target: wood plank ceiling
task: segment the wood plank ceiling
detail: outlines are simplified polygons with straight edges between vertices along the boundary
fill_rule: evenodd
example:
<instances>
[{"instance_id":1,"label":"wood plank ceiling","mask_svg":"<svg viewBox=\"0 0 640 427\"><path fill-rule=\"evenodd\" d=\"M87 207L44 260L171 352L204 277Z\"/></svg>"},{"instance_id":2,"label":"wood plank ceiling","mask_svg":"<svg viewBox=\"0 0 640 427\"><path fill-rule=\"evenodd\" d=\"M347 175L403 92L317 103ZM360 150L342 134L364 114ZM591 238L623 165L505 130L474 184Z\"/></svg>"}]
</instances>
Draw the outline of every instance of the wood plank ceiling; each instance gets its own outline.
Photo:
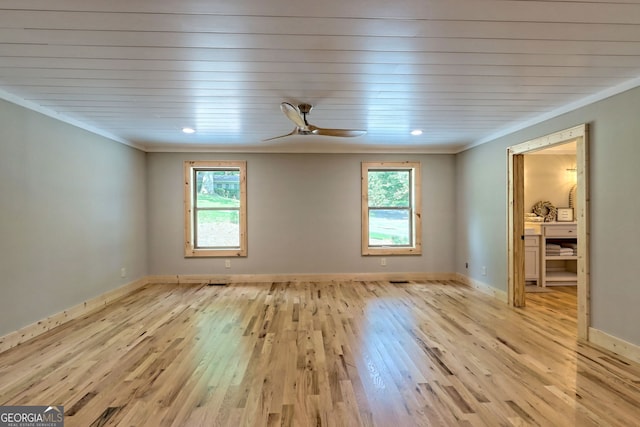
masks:
<instances>
[{"instance_id":1,"label":"wood plank ceiling","mask_svg":"<svg viewBox=\"0 0 640 427\"><path fill-rule=\"evenodd\" d=\"M5 99L17 100L151 151L182 149L284 151L389 151L452 152L553 110L636 80L640 75L640 2L629 0L540 1L500 0L269 0L161 0L0 0L0 88ZM281 100L297 104L303 101L315 105L308 120L319 127L367 129L368 135L352 139L298 136L263 142L268 138L290 132L294 126L279 110ZM187 136L180 131L185 125L198 130ZM411 129L423 129L422 136L410 136Z\"/></svg>"}]
</instances>

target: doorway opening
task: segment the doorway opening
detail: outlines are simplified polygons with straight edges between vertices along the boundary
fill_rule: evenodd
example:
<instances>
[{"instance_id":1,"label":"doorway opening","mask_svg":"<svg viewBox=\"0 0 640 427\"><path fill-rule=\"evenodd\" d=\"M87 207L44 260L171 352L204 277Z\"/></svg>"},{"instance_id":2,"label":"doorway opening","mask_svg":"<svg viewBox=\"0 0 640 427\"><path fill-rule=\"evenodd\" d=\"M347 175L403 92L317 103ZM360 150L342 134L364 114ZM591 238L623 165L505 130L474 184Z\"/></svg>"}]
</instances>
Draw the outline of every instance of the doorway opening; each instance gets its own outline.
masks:
<instances>
[{"instance_id":1,"label":"doorway opening","mask_svg":"<svg viewBox=\"0 0 640 427\"><path fill-rule=\"evenodd\" d=\"M573 195L576 207L571 211L576 238L566 240L575 243L576 256L572 257L575 261L571 268L575 270L577 301L577 339L588 340L589 316L589 239L588 225L589 200L588 193L588 126L584 124L525 142L508 148L508 271L508 296L509 304L515 307L524 307L526 303L525 280L525 236L525 216L526 212L524 200L524 155L574 142L576 159L575 170L575 187ZM543 258L547 237L557 232L558 242L549 240L554 244L564 241L564 233L572 233L569 223L556 222L558 212L550 212L554 214L545 219L543 229L549 229L540 236L539 250ZM541 261L540 268L544 267Z\"/></svg>"}]
</instances>

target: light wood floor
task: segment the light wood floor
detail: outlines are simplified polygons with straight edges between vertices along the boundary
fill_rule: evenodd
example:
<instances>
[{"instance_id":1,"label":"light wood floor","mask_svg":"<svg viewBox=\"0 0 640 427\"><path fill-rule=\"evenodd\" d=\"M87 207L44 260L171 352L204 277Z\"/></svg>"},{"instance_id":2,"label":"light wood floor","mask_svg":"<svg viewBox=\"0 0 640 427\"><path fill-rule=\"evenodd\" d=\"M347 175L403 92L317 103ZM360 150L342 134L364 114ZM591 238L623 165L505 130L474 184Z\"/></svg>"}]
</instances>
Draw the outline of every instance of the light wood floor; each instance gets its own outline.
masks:
<instances>
[{"instance_id":1,"label":"light wood floor","mask_svg":"<svg viewBox=\"0 0 640 427\"><path fill-rule=\"evenodd\" d=\"M306 283L236 284L223 287L195 285L151 285L94 314L62 326L0 355L0 405L65 405L65 426L319 426L557 426L637 426L640 422L640 366L575 342L575 291L567 289L527 295L527 309L513 309L477 291L452 282L395 284L387 282Z\"/></svg>"}]
</instances>

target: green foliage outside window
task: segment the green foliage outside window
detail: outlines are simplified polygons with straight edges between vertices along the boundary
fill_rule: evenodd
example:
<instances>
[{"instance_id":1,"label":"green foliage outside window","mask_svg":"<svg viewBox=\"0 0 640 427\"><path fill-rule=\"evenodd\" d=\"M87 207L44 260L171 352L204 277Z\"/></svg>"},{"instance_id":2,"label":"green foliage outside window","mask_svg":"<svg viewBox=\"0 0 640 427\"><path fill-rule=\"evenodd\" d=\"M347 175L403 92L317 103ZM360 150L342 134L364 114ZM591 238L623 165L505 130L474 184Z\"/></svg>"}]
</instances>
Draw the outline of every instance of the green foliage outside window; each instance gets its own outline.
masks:
<instances>
[{"instance_id":1,"label":"green foliage outside window","mask_svg":"<svg viewBox=\"0 0 640 427\"><path fill-rule=\"evenodd\" d=\"M369 201L368 203L370 207L410 207L410 171L405 170L395 171L384 170L380 171L368 171L368 193Z\"/></svg>"}]
</instances>

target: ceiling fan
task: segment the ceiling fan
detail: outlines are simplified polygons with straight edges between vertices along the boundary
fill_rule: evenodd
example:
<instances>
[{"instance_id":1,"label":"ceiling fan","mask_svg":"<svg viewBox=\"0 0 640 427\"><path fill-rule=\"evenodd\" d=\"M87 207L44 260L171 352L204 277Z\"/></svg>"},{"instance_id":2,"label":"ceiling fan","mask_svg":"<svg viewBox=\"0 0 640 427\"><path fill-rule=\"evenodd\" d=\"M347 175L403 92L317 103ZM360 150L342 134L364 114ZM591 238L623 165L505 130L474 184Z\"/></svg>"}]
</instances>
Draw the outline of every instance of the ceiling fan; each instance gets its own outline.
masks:
<instances>
[{"instance_id":1,"label":"ceiling fan","mask_svg":"<svg viewBox=\"0 0 640 427\"><path fill-rule=\"evenodd\" d=\"M320 128L308 123L307 116L313 107L309 104L304 103L300 104L296 107L288 102L282 102L279 107L282 111L296 126L293 131L288 134L266 139L265 141L281 138L294 135L316 135L336 137L356 137L366 134L366 130L337 129Z\"/></svg>"}]
</instances>

